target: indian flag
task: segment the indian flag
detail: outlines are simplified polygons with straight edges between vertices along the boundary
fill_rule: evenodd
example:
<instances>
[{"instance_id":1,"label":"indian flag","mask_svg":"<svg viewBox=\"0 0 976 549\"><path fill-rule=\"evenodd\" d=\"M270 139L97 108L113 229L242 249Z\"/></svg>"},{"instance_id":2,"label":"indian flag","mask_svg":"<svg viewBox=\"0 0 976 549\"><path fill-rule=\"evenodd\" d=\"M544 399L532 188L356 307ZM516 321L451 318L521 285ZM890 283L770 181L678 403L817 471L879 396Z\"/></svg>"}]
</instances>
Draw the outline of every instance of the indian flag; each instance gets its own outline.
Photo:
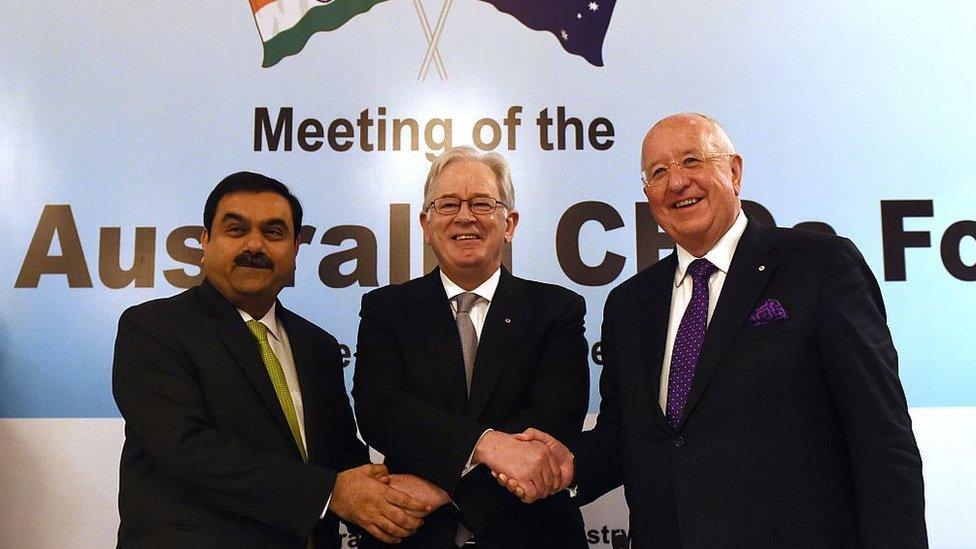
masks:
<instances>
[{"instance_id":1,"label":"indian flag","mask_svg":"<svg viewBox=\"0 0 976 549\"><path fill-rule=\"evenodd\" d=\"M302 50L312 34L321 31L333 31L355 16L365 12L384 0L249 0L264 48L263 68L273 66L283 58L297 53Z\"/></svg>"}]
</instances>

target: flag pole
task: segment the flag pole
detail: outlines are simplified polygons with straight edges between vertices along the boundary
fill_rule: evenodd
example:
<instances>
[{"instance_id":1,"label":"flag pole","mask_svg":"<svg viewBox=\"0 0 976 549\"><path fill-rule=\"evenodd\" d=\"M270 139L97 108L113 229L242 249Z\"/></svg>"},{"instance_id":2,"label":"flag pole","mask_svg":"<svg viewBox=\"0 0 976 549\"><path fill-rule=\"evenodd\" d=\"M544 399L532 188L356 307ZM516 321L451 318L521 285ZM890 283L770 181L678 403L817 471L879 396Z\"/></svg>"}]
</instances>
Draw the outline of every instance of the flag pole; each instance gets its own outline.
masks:
<instances>
[{"instance_id":1,"label":"flag pole","mask_svg":"<svg viewBox=\"0 0 976 549\"><path fill-rule=\"evenodd\" d=\"M432 33L429 22L421 4L421 0L413 0L413 3L421 23L421 26L424 32L425 38L429 47L432 37ZM440 54L439 50L435 50L433 59L438 73L442 81L443 80L447 80L447 75Z\"/></svg>"},{"instance_id":2,"label":"flag pole","mask_svg":"<svg viewBox=\"0 0 976 549\"><path fill-rule=\"evenodd\" d=\"M433 34L423 61L421 70L418 79L422 81L425 79L434 54L437 50L437 46L445 24L447 17L452 5L453 0L445 0L435 27Z\"/></svg>"}]
</instances>

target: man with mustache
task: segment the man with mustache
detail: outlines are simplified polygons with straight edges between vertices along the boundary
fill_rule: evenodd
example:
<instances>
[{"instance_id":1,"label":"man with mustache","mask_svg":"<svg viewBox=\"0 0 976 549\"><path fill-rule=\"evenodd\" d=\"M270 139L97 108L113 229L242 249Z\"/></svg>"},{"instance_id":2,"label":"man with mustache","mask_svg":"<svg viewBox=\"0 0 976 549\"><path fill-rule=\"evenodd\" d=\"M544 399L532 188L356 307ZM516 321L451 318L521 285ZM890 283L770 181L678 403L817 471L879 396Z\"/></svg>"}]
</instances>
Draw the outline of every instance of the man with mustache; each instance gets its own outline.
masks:
<instances>
[{"instance_id":1,"label":"man with mustache","mask_svg":"<svg viewBox=\"0 0 976 549\"><path fill-rule=\"evenodd\" d=\"M125 311L119 321L113 370L113 393L125 422L125 441L121 458L119 547L186 547L339 548L338 520L360 525L377 538L393 543L415 532L431 507L390 486L385 466L369 464L367 450L358 438L343 379L337 339L282 306L276 296L293 278L303 211L298 200L282 183L257 173L239 172L224 178L209 195L204 210L202 284L175 296L138 305Z\"/></svg>"},{"instance_id":2,"label":"man with mustache","mask_svg":"<svg viewBox=\"0 0 976 549\"><path fill-rule=\"evenodd\" d=\"M439 508L404 546L428 549L453 548L462 545L502 549L523 548L586 549L580 512L564 492L530 506L509 495L491 476L493 469L523 481L529 501L555 493L569 464L554 457L543 443L517 441L512 434L534 425L566 437L580 432L588 401L587 347L583 332L584 299L561 287L514 277L501 264L504 247L513 238L519 218L508 163L497 153L482 154L467 146L448 150L432 163L426 181L420 222L425 239L438 259L438 268L421 278L373 291L363 296L353 396L363 438L384 455L391 472L416 474L411 484L423 488Z\"/></svg>"}]
</instances>

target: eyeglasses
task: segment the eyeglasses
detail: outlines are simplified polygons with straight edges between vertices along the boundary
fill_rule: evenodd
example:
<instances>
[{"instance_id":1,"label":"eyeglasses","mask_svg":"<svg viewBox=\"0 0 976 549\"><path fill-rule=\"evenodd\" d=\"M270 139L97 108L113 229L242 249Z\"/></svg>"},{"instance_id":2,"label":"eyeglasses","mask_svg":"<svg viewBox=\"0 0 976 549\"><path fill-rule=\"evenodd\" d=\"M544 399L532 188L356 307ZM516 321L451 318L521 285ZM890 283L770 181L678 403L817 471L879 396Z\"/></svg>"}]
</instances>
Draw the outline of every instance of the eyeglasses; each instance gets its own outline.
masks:
<instances>
[{"instance_id":1,"label":"eyeglasses","mask_svg":"<svg viewBox=\"0 0 976 549\"><path fill-rule=\"evenodd\" d=\"M718 153L709 155L697 154L687 154L679 160L671 160L664 163L659 162L651 165L649 169L645 169L641 170L641 179L644 185L648 187L653 187L670 180L672 166L679 168L686 173L694 173L702 169L708 161L723 157L734 156L735 153Z\"/></svg>"},{"instance_id":2,"label":"eyeglasses","mask_svg":"<svg viewBox=\"0 0 976 549\"><path fill-rule=\"evenodd\" d=\"M467 202L471 212L477 215L488 215L494 213L498 206L509 208L509 206L503 202L491 197L475 197L467 199L462 199L454 197L442 197L433 200L426 208L433 207L436 213L443 215L455 215L460 211L462 202Z\"/></svg>"}]
</instances>

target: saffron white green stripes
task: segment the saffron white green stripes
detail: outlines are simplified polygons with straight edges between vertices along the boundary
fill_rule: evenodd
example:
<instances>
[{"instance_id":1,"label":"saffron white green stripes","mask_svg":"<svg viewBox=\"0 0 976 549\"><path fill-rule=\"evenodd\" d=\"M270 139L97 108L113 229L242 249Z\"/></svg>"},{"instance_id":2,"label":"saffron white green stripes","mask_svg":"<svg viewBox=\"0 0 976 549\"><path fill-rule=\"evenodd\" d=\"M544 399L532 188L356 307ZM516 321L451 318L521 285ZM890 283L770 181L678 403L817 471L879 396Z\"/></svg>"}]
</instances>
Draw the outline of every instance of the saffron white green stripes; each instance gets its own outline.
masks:
<instances>
[{"instance_id":1,"label":"saffron white green stripes","mask_svg":"<svg viewBox=\"0 0 976 549\"><path fill-rule=\"evenodd\" d=\"M365 12L384 0L249 0L260 36L264 45L263 67L271 67L283 58L297 53L302 50L312 34L321 31L333 31L357 15Z\"/></svg>"}]
</instances>

